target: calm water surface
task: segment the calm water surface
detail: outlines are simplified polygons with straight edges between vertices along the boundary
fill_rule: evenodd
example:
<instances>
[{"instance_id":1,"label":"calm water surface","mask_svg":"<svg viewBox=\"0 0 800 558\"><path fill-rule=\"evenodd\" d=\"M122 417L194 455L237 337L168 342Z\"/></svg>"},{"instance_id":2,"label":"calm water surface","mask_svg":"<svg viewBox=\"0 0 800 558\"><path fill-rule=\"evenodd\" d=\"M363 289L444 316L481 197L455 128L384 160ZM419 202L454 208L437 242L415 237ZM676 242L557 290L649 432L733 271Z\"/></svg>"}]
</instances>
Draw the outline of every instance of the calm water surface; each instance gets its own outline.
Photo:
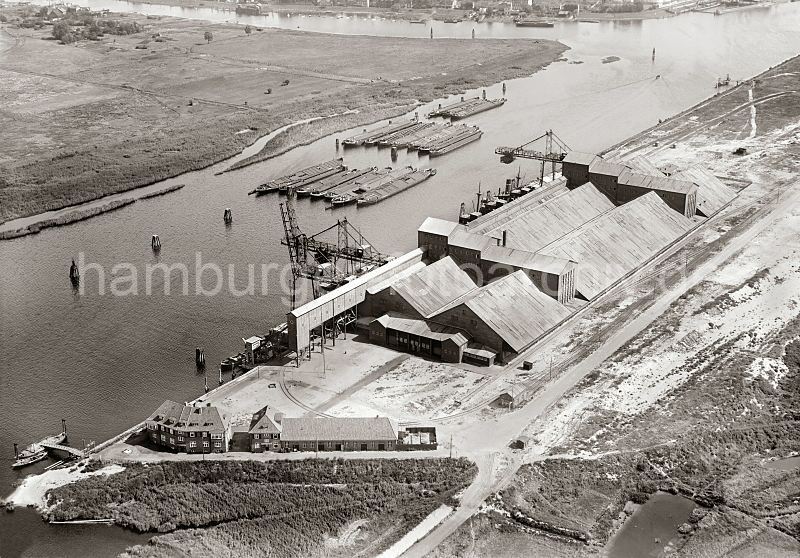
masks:
<instances>
[{"instance_id":1,"label":"calm water surface","mask_svg":"<svg viewBox=\"0 0 800 558\"><path fill-rule=\"evenodd\" d=\"M61 417L68 421L71 442L102 441L145 417L166 398L182 401L201 395L203 382L193 366L194 347L203 346L212 369L223 357L241 350L242 337L262 333L283 319L288 304L276 272L265 278L266 294L262 294L260 264L287 263L277 197L250 198L245 193L269 177L337 155L331 136L276 159L229 174L213 176L222 165L164 182L187 184L183 190L74 225L0 244L0 341L2 345L0 404L0 493L6 493L22 474L10 471L13 442L28 443L58 429ZM743 79L800 52L800 3L725 15L687 14L674 19L594 24L559 24L553 29L519 29L507 24L435 24L437 36L467 37L476 26L478 37L544 37L560 39L571 47L566 56L583 64L556 63L532 77L508 82L505 107L467 119L484 130L483 139L447 156L431 160L402 152L397 163L438 168L435 178L375 206L323 212L322 202L298 201L298 218L306 232L315 232L345 216L360 227L368 240L387 253L401 253L416 244L416 229L427 215L455 219L461 202L471 202L479 183L497 189L518 167L502 165L492 151L499 145L518 145L551 128L575 150L601 150L711 95L716 78L727 73ZM99 294L97 273L84 278L85 294L74 293L66 277L70 259L82 252L87 262L101 263L109 274L113 265L126 262L138 269L140 291L144 292L144 265L155 262L182 263L194 270L198 251L203 261L233 266L237 287L245 288L249 263L254 265L257 295L236 297L225 289L218 296L164 295L160 275L152 286L157 295L117 297ZM314 31L399 36L428 36L427 26L369 18L276 17L252 18L209 9L178 8L104 0L80 0L76 3L97 8L305 29ZM71 546L76 540L37 523L14 548L18 555L45 532L58 536L60 556L94 555L91 550ZM392 165L388 150L374 148L339 151L349 166ZM21 520L12 521L0 515L0 532L23 529ZM164 246L158 259L149 248L150 234L159 234ZM222 225L222 210L231 207L235 221L230 229ZM521 162L521 172L533 176L537 167ZM489 97L501 96L499 84L488 89ZM618 63L602 64L605 56L620 56Z\"/></svg>"},{"instance_id":2,"label":"calm water surface","mask_svg":"<svg viewBox=\"0 0 800 558\"><path fill-rule=\"evenodd\" d=\"M665 492L655 492L650 499L628 518L623 526L608 544L607 553L608 558L630 558L657 557L666 555L664 549L680 536L677 529L682 523L686 522L695 505L692 500Z\"/></svg>"}]
</instances>

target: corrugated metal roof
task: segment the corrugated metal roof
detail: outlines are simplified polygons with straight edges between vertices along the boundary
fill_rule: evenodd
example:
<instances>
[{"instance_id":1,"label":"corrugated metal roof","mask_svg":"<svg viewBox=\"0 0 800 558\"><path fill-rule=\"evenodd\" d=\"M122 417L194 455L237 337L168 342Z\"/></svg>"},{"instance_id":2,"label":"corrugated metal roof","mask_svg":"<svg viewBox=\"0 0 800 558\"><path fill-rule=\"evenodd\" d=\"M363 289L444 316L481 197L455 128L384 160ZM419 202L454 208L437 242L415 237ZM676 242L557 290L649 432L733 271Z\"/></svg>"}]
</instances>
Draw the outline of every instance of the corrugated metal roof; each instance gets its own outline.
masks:
<instances>
[{"instance_id":1,"label":"corrugated metal roof","mask_svg":"<svg viewBox=\"0 0 800 558\"><path fill-rule=\"evenodd\" d=\"M304 315L319 307L332 302L346 292L353 290L358 286L365 285L370 286L387 279L388 275L398 268L402 269L412 261L421 259L423 254L422 250L417 248L390 261L385 264L357 277L357 278L342 286L337 288L310 302L291 311L290 314L299 317Z\"/></svg>"},{"instance_id":2,"label":"corrugated metal roof","mask_svg":"<svg viewBox=\"0 0 800 558\"><path fill-rule=\"evenodd\" d=\"M397 435L389 419L385 417L319 417L315 418L283 418L281 440L289 442L328 442L351 441L383 441L396 439Z\"/></svg>"},{"instance_id":3,"label":"corrugated metal roof","mask_svg":"<svg viewBox=\"0 0 800 558\"><path fill-rule=\"evenodd\" d=\"M533 206L537 206L558 195L568 192L565 179L561 178L554 182L538 188L534 191L514 199L500 208L490 212L467 224L467 229L471 232L488 234L501 228L511 219L528 210Z\"/></svg>"},{"instance_id":4,"label":"corrugated metal roof","mask_svg":"<svg viewBox=\"0 0 800 558\"><path fill-rule=\"evenodd\" d=\"M482 251L481 259L488 262L512 266L519 268L552 274L560 275L570 268L575 266L575 263L567 259L558 257L500 246L490 246Z\"/></svg>"},{"instance_id":5,"label":"corrugated metal roof","mask_svg":"<svg viewBox=\"0 0 800 558\"><path fill-rule=\"evenodd\" d=\"M382 281L368 287L367 292L374 295L375 294L390 286L401 279L418 272L426 267L425 262L417 262L410 267L397 273L397 274L391 276Z\"/></svg>"},{"instance_id":6,"label":"corrugated metal roof","mask_svg":"<svg viewBox=\"0 0 800 558\"><path fill-rule=\"evenodd\" d=\"M423 317L429 317L437 313L443 308L477 288L467 273L462 270L449 256L431 264L417 272L395 282L392 286L396 293L409 303Z\"/></svg>"},{"instance_id":7,"label":"corrugated metal roof","mask_svg":"<svg viewBox=\"0 0 800 558\"><path fill-rule=\"evenodd\" d=\"M417 335L431 339L437 339L443 341L447 339L452 339L456 344L461 345L466 344L468 340L467 336L459 329L435 323L431 323L399 314L391 312L376 319L386 328L410 334Z\"/></svg>"},{"instance_id":8,"label":"corrugated metal roof","mask_svg":"<svg viewBox=\"0 0 800 558\"><path fill-rule=\"evenodd\" d=\"M624 163L633 170L644 174L656 176L664 176L664 173L653 163L648 159L640 154L630 159L625 160Z\"/></svg>"},{"instance_id":9,"label":"corrugated metal roof","mask_svg":"<svg viewBox=\"0 0 800 558\"><path fill-rule=\"evenodd\" d=\"M575 151L570 151L563 160L564 163L570 163L584 165L590 165L594 160L599 157L595 154L590 153Z\"/></svg>"},{"instance_id":10,"label":"corrugated metal roof","mask_svg":"<svg viewBox=\"0 0 800 558\"><path fill-rule=\"evenodd\" d=\"M653 176L626 170L619 175L617 183L647 189L686 194L688 194L696 190L697 186L692 182L676 179L674 177L658 176Z\"/></svg>"},{"instance_id":11,"label":"corrugated metal roof","mask_svg":"<svg viewBox=\"0 0 800 558\"><path fill-rule=\"evenodd\" d=\"M614 208L614 204L591 183L587 183L573 190L569 190L538 205L532 207L497 227L494 234L500 234L500 228L507 231L506 247L534 252L586 222Z\"/></svg>"},{"instance_id":12,"label":"corrugated metal roof","mask_svg":"<svg viewBox=\"0 0 800 558\"><path fill-rule=\"evenodd\" d=\"M549 329L568 316L570 312L567 308L540 291L522 271L518 271L485 286L476 294L467 299L464 303L476 316L495 332L516 352L524 350Z\"/></svg>"},{"instance_id":13,"label":"corrugated metal roof","mask_svg":"<svg viewBox=\"0 0 800 558\"><path fill-rule=\"evenodd\" d=\"M570 259L578 262L576 289L589 300L593 298L676 239L687 232L692 226L692 221L672 209L654 192L650 192L630 202L600 216L542 249L542 253Z\"/></svg>"},{"instance_id":14,"label":"corrugated metal roof","mask_svg":"<svg viewBox=\"0 0 800 558\"><path fill-rule=\"evenodd\" d=\"M676 178L693 182L698 185L697 204L697 208L704 216L710 216L732 200L737 194L736 190L723 182L706 169L698 165L672 175Z\"/></svg>"},{"instance_id":15,"label":"corrugated metal roof","mask_svg":"<svg viewBox=\"0 0 800 558\"><path fill-rule=\"evenodd\" d=\"M448 245L462 248L480 251L496 241L482 235L469 232L459 225L448 237Z\"/></svg>"},{"instance_id":16,"label":"corrugated metal roof","mask_svg":"<svg viewBox=\"0 0 800 558\"><path fill-rule=\"evenodd\" d=\"M593 161L589 167L589 172L592 173L609 176L619 176L622 172L628 168L625 164L618 162L606 161L599 157L594 161Z\"/></svg>"},{"instance_id":17,"label":"corrugated metal roof","mask_svg":"<svg viewBox=\"0 0 800 558\"><path fill-rule=\"evenodd\" d=\"M467 353L481 357L489 359L495 357L497 353L489 348L482 344L476 343L470 343L464 350L465 355Z\"/></svg>"},{"instance_id":18,"label":"corrugated metal roof","mask_svg":"<svg viewBox=\"0 0 800 558\"><path fill-rule=\"evenodd\" d=\"M459 225L458 223L441 219L431 217L427 217L417 231L436 235L447 236Z\"/></svg>"}]
</instances>

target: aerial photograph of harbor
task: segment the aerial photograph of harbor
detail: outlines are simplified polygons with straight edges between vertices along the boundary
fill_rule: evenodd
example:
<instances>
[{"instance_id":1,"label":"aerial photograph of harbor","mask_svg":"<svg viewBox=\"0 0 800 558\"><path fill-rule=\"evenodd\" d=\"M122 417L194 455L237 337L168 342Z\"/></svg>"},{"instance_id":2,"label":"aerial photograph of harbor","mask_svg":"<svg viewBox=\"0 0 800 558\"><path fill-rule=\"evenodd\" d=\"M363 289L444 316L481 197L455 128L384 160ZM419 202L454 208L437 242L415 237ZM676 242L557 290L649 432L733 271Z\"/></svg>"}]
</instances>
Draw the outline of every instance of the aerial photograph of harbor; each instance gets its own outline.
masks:
<instances>
[{"instance_id":1,"label":"aerial photograph of harbor","mask_svg":"<svg viewBox=\"0 0 800 558\"><path fill-rule=\"evenodd\" d=\"M151 0L0 0L0 558L647 558L795 558L800 556L800 3L793 0Z\"/></svg>"}]
</instances>

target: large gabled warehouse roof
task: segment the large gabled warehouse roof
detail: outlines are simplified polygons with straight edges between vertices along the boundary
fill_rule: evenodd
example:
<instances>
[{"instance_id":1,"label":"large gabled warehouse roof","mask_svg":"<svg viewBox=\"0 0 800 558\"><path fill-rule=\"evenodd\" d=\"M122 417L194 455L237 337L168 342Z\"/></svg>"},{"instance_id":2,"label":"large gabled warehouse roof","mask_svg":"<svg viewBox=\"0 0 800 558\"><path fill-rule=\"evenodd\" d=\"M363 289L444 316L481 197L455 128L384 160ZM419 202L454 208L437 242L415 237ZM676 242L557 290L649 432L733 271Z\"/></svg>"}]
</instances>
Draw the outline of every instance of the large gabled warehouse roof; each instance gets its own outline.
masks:
<instances>
[{"instance_id":1,"label":"large gabled warehouse roof","mask_svg":"<svg viewBox=\"0 0 800 558\"><path fill-rule=\"evenodd\" d=\"M503 339L514 352L521 352L547 331L569 315L569 310L552 298L542 293L522 271L518 271L481 288L478 293L465 300L464 304L484 323Z\"/></svg>"},{"instance_id":2,"label":"large gabled warehouse roof","mask_svg":"<svg viewBox=\"0 0 800 558\"><path fill-rule=\"evenodd\" d=\"M690 181L698 185L697 204L697 209L705 216L709 216L716 212L733 199L737 194L736 190L724 183L705 168L698 166L694 166L687 169L671 175L675 178Z\"/></svg>"},{"instance_id":3,"label":"large gabled warehouse roof","mask_svg":"<svg viewBox=\"0 0 800 558\"><path fill-rule=\"evenodd\" d=\"M614 204L590 182L577 188L570 190L524 212L495 228L495 234L502 229L507 231L506 247L534 252L586 222L614 208Z\"/></svg>"},{"instance_id":4,"label":"large gabled warehouse roof","mask_svg":"<svg viewBox=\"0 0 800 558\"><path fill-rule=\"evenodd\" d=\"M407 302L423 317L427 318L437 313L460 298L477 289L477 287L466 272L461 269L449 256L431 264L415 273L401 279L391 285L395 292Z\"/></svg>"},{"instance_id":5,"label":"large gabled warehouse roof","mask_svg":"<svg viewBox=\"0 0 800 558\"><path fill-rule=\"evenodd\" d=\"M567 259L543 254L513 249L501 246L490 246L482 251L481 259L487 262L529 270L556 275L561 275L568 270L576 265L575 263Z\"/></svg>"},{"instance_id":6,"label":"large gabled warehouse roof","mask_svg":"<svg viewBox=\"0 0 800 558\"><path fill-rule=\"evenodd\" d=\"M592 299L688 231L693 225L692 221L672 209L654 192L650 192L605 214L564 236L542 249L542 253L570 259L579 262L576 284L577 291L588 299Z\"/></svg>"},{"instance_id":7,"label":"large gabled warehouse roof","mask_svg":"<svg viewBox=\"0 0 800 558\"><path fill-rule=\"evenodd\" d=\"M653 190L678 193L681 194L688 194L697 190L697 186L692 182L662 175L658 176L649 175L625 170L618 176L618 184Z\"/></svg>"}]
</instances>

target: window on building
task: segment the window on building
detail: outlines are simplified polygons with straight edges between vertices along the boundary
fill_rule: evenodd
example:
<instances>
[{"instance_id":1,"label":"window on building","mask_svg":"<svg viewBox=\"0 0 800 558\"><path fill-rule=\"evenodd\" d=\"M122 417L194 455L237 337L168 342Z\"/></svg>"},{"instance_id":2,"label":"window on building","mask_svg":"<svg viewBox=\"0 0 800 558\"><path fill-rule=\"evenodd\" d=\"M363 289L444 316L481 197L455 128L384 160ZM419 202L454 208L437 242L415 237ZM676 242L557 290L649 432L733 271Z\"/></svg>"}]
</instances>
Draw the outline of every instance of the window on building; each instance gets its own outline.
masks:
<instances>
[{"instance_id":1,"label":"window on building","mask_svg":"<svg viewBox=\"0 0 800 558\"><path fill-rule=\"evenodd\" d=\"M218 441L216 442L214 443L216 444L214 444L216 448L220 448L222 447L222 443Z\"/></svg>"},{"instance_id":2,"label":"window on building","mask_svg":"<svg viewBox=\"0 0 800 558\"><path fill-rule=\"evenodd\" d=\"M184 442L184 437L182 436L178 436L178 442Z\"/></svg>"},{"instance_id":3,"label":"window on building","mask_svg":"<svg viewBox=\"0 0 800 558\"><path fill-rule=\"evenodd\" d=\"M204 441L203 443L203 447L206 448L208 448L210 444L208 443L210 442Z\"/></svg>"},{"instance_id":4,"label":"window on building","mask_svg":"<svg viewBox=\"0 0 800 558\"><path fill-rule=\"evenodd\" d=\"M190 441L189 446L193 448L196 447L196 442L194 441Z\"/></svg>"},{"instance_id":5,"label":"window on building","mask_svg":"<svg viewBox=\"0 0 800 558\"><path fill-rule=\"evenodd\" d=\"M260 438L260 434L256 433L254 435L254 439L258 439Z\"/></svg>"},{"instance_id":6,"label":"window on building","mask_svg":"<svg viewBox=\"0 0 800 558\"><path fill-rule=\"evenodd\" d=\"M212 439L223 439L223 435L220 433L212 433L211 436Z\"/></svg>"},{"instance_id":7,"label":"window on building","mask_svg":"<svg viewBox=\"0 0 800 558\"><path fill-rule=\"evenodd\" d=\"M161 434L161 436L160 436L162 441L166 441L166 436L165 434Z\"/></svg>"},{"instance_id":8,"label":"window on building","mask_svg":"<svg viewBox=\"0 0 800 558\"><path fill-rule=\"evenodd\" d=\"M174 444L175 443L175 439L174 438L170 438L170 444Z\"/></svg>"},{"instance_id":9,"label":"window on building","mask_svg":"<svg viewBox=\"0 0 800 558\"><path fill-rule=\"evenodd\" d=\"M194 438L195 436L195 432L190 432L189 435L189 437Z\"/></svg>"}]
</instances>

